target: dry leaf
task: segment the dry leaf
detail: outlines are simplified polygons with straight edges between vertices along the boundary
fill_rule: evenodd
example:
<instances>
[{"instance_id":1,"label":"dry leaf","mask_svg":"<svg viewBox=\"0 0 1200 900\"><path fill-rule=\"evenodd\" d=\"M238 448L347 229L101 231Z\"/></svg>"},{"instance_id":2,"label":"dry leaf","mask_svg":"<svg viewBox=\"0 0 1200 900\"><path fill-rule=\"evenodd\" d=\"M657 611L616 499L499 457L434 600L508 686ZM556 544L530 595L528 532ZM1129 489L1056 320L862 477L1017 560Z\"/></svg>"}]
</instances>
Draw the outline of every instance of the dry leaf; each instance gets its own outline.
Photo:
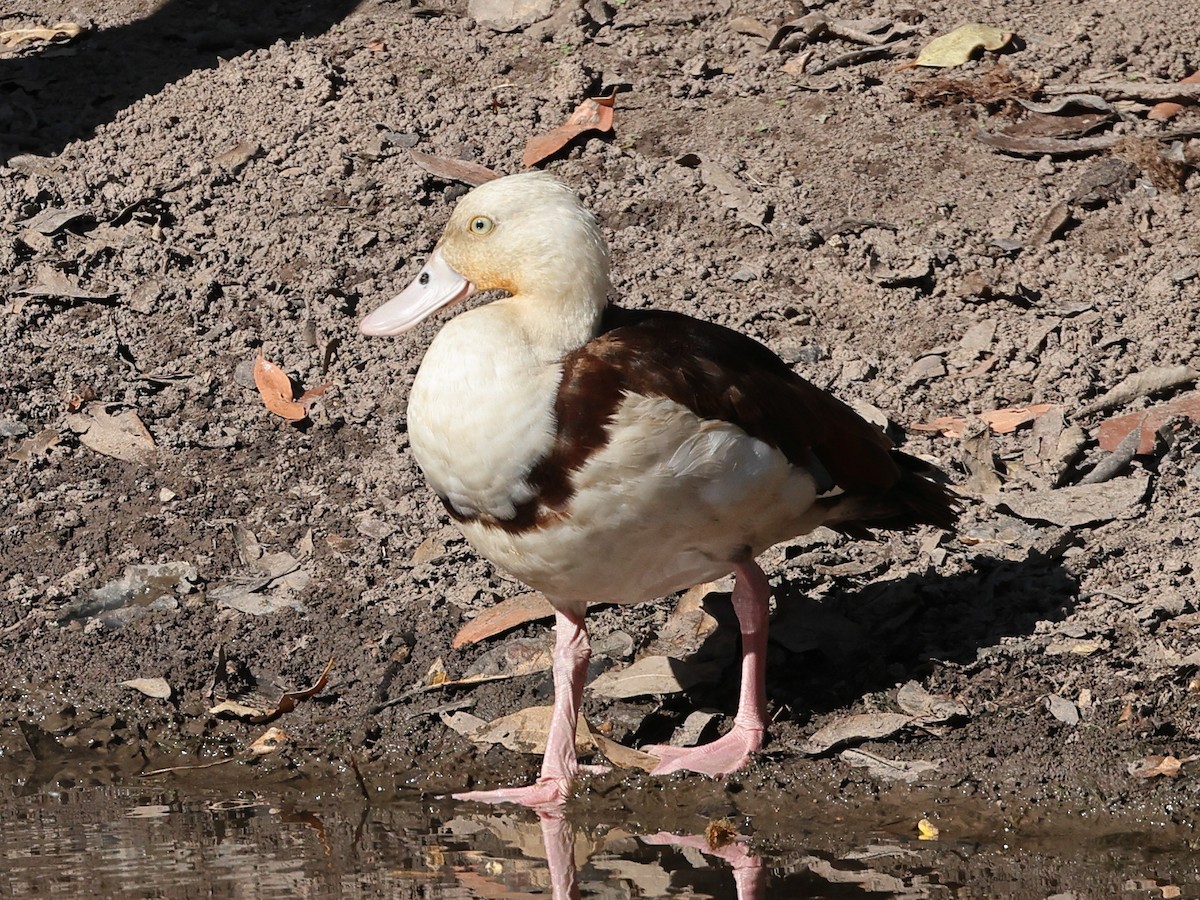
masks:
<instances>
[{"instance_id":1,"label":"dry leaf","mask_svg":"<svg viewBox=\"0 0 1200 900\"><path fill-rule=\"evenodd\" d=\"M94 451L119 460L135 462L146 462L153 454L156 446L153 438L136 413L131 409L113 416L102 406L93 406L78 414L66 414L65 419L68 426L79 435L80 442Z\"/></svg>"},{"instance_id":2,"label":"dry leaf","mask_svg":"<svg viewBox=\"0 0 1200 900\"><path fill-rule=\"evenodd\" d=\"M961 65L969 61L978 49L984 49L993 51L1001 49L1011 41L1013 34L996 27L979 23L968 23L934 39L922 49L916 60L908 66L952 67Z\"/></svg>"},{"instance_id":3,"label":"dry leaf","mask_svg":"<svg viewBox=\"0 0 1200 900\"><path fill-rule=\"evenodd\" d=\"M1035 404L1027 406L997 409L980 413L979 418L986 422L993 433L1000 434L1011 433L1021 426L1032 422L1053 408L1054 404ZM932 432L941 432L945 437L958 438L963 435L967 421L965 417L940 417L929 422L916 424L909 426L913 431Z\"/></svg>"},{"instance_id":4,"label":"dry leaf","mask_svg":"<svg viewBox=\"0 0 1200 900\"><path fill-rule=\"evenodd\" d=\"M255 382L264 404L269 411L290 421L299 421L307 417L307 412L303 406L294 400L295 393L291 378L280 368L267 360L261 355L255 361L253 372Z\"/></svg>"},{"instance_id":5,"label":"dry leaf","mask_svg":"<svg viewBox=\"0 0 1200 900\"><path fill-rule=\"evenodd\" d=\"M1130 375L1100 397L1080 407L1078 415L1086 415L1121 405L1135 399L1190 384L1200 378L1200 373L1186 365L1172 367L1152 367Z\"/></svg>"},{"instance_id":6,"label":"dry leaf","mask_svg":"<svg viewBox=\"0 0 1200 900\"><path fill-rule=\"evenodd\" d=\"M735 212L740 219L750 225L763 231L768 231L766 223L773 210L771 204L760 195L753 193L742 180L708 157L697 153L685 153L676 159L677 163L688 168L699 168L701 178L707 185L716 189L724 205Z\"/></svg>"},{"instance_id":7,"label":"dry leaf","mask_svg":"<svg viewBox=\"0 0 1200 900\"><path fill-rule=\"evenodd\" d=\"M1136 430L1140 433L1134 454L1143 455L1153 453L1159 429L1175 418L1185 418L1194 423L1200 423L1200 393L1191 393L1144 411L1108 419L1100 425L1097 434L1100 448L1113 453L1126 437Z\"/></svg>"},{"instance_id":8,"label":"dry leaf","mask_svg":"<svg viewBox=\"0 0 1200 900\"><path fill-rule=\"evenodd\" d=\"M303 690L284 692L273 710L268 711L231 701L225 701L210 709L209 714L226 714L246 721L252 724L268 724L282 715L294 710L298 703L311 698L325 688L335 659L331 657L318 679L312 686Z\"/></svg>"},{"instance_id":9,"label":"dry leaf","mask_svg":"<svg viewBox=\"0 0 1200 900\"><path fill-rule=\"evenodd\" d=\"M888 737L908 726L914 722L911 716L895 713L868 713L847 716L821 728L798 748L807 755L819 755L844 744Z\"/></svg>"},{"instance_id":10,"label":"dry leaf","mask_svg":"<svg viewBox=\"0 0 1200 900\"><path fill-rule=\"evenodd\" d=\"M508 679L549 671L553 663L551 643L544 638L511 639L502 645L486 652L469 668L462 678L441 680L436 687L461 686Z\"/></svg>"},{"instance_id":11,"label":"dry leaf","mask_svg":"<svg viewBox=\"0 0 1200 900\"><path fill-rule=\"evenodd\" d=\"M66 42L74 39L84 32L83 27L76 23L63 21L49 27L40 27L0 31L0 47L12 48L18 46L22 43L34 41L53 41Z\"/></svg>"},{"instance_id":12,"label":"dry leaf","mask_svg":"<svg viewBox=\"0 0 1200 900\"><path fill-rule=\"evenodd\" d=\"M527 143L523 156L524 166L532 167L558 152L578 135L593 131L604 133L610 131L613 125L615 90L608 97L585 99L571 115L565 124L546 134L534 137Z\"/></svg>"},{"instance_id":13,"label":"dry leaf","mask_svg":"<svg viewBox=\"0 0 1200 900\"><path fill-rule=\"evenodd\" d=\"M1147 118L1151 120L1164 121L1168 120L1179 114L1184 108L1182 104L1175 102L1163 102L1155 105L1147 112ZM1182 79L1180 84L1200 84L1200 70Z\"/></svg>"},{"instance_id":14,"label":"dry leaf","mask_svg":"<svg viewBox=\"0 0 1200 900\"><path fill-rule=\"evenodd\" d=\"M259 757L268 755L277 751L290 741L290 736L281 729L273 726L267 730L248 746L247 751L250 756Z\"/></svg>"},{"instance_id":15,"label":"dry leaf","mask_svg":"<svg viewBox=\"0 0 1200 900\"><path fill-rule=\"evenodd\" d=\"M114 292L95 292L82 288L76 280L50 265L41 265L37 269L38 283L17 291L16 294L27 296L101 301L110 299L115 296Z\"/></svg>"},{"instance_id":16,"label":"dry leaf","mask_svg":"<svg viewBox=\"0 0 1200 900\"><path fill-rule=\"evenodd\" d=\"M624 669L605 671L588 686L591 692L603 697L621 699L649 695L680 693L698 684L711 682L717 679L724 667L723 662L715 661L697 663L660 656L646 656Z\"/></svg>"},{"instance_id":17,"label":"dry leaf","mask_svg":"<svg viewBox=\"0 0 1200 900\"><path fill-rule=\"evenodd\" d=\"M859 749L845 749L839 755L839 759L855 768L865 768L870 776L885 780L911 783L918 780L924 775L937 770L938 763L925 760L893 760Z\"/></svg>"},{"instance_id":18,"label":"dry leaf","mask_svg":"<svg viewBox=\"0 0 1200 900\"><path fill-rule=\"evenodd\" d=\"M1148 472L1097 484L1078 485L1052 490L997 494L987 498L989 502L1006 508L1022 519L1048 522L1065 527L1073 527L1116 519L1127 518L1137 514L1150 482Z\"/></svg>"},{"instance_id":19,"label":"dry leaf","mask_svg":"<svg viewBox=\"0 0 1200 900\"><path fill-rule=\"evenodd\" d=\"M214 157L212 161L213 165L233 173L239 172L247 163L261 152L261 145L256 142L243 141L238 143Z\"/></svg>"},{"instance_id":20,"label":"dry leaf","mask_svg":"<svg viewBox=\"0 0 1200 900\"><path fill-rule=\"evenodd\" d=\"M478 23L494 31L503 32L514 31L539 21L550 15L556 5L552 0L469 0L467 7L467 14Z\"/></svg>"},{"instance_id":21,"label":"dry leaf","mask_svg":"<svg viewBox=\"0 0 1200 900\"><path fill-rule=\"evenodd\" d=\"M172 696L172 688L164 678L137 678L121 682L120 685L137 691L147 696L157 699L166 700Z\"/></svg>"},{"instance_id":22,"label":"dry leaf","mask_svg":"<svg viewBox=\"0 0 1200 900\"><path fill-rule=\"evenodd\" d=\"M940 835L940 829L927 818L923 818L918 821L917 826L918 836L920 840L937 840Z\"/></svg>"},{"instance_id":23,"label":"dry leaf","mask_svg":"<svg viewBox=\"0 0 1200 900\"><path fill-rule=\"evenodd\" d=\"M486 609L473 619L462 626L452 641L452 648L458 648L470 645L523 624L553 616L555 611L543 594L531 592L505 599Z\"/></svg>"},{"instance_id":24,"label":"dry leaf","mask_svg":"<svg viewBox=\"0 0 1200 900\"><path fill-rule=\"evenodd\" d=\"M1064 724L1071 726L1079 725L1080 719L1080 712L1075 703L1055 693L1047 695L1047 708L1053 717Z\"/></svg>"},{"instance_id":25,"label":"dry leaf","mask_svg":"<svg viewBox=\"0 0 1200 900\"><path fill-rule=\"evenodd\" d=\"M51 428L46 428L33 437L27 438L20 443L7 458L13 461L27 463L44 456L52 449L60 443L62 439L58 432Z\"/></svg>"},{"instance_id":26,"label":"dry leaf","mask_svg":"<svg viewBox=\"0 0 1200 900\"><path fill-rule=\"evenodd\" d=\"M552 705L526 708L493 721L481 729L467 736L472 742L489 745L498 743L515 752L543 754L554 711ZM591 735L584 718L580 716L576 728L575 745L577 753L587 751L592 745Z\"/></svg>"},{"instance_id":27,"label":"dry leaf","mask_svg":"<svg viewBox=\"0 0 1200 900\"><path fill-rule=\"evenodd\" d=\"M612 763L619 768L630 769L639 769L650 773L661 762L660 758L652 754L627 747L600 734L594 730L590 730L590 738L600 752Z\"/></svg>"},{"instance_id":28,"label":"dry leaf","mask_svg":"<svg viewBox=\"0 0 1200 900\"><path fill-rule=\"evenodd\" d=\"M264 716L267 712L263 709L234 701L225 700L208 709L208 714L220 716L224 715L235 718L244 719L251 719Z\"/></svg>"},{"instance_id":29,"label":"dry leaf","mask_svg":"<svg viewBox=\"0 0 1200 900\"><path fill-rule=\"evenodd\" d=\"M327 383L307 390L296 397L294 384L289 376L280 368L267 360L261 354L255 361L253 370L254 380L264 404L269 411L291 422L298 422L308 417L312 406L316 400L323 396L331 384Z\"/></svg>"},{"instance_id":30,"label":"dry leaf","mask_svg":"<svg viewBox=\"0 0 1200 900\"><path fill-rule=\"evenodd\" d=\"M499 173L481 165L463 160L451 159L421 152L410 148L409 153L414 162L425 171L441 179L460 182L474 187L500 177Z\"/></svg>"},{"instance_id":31,"label":"dry leaf","mask_svg":"<svg viewBox=\"0 0 1200 900\"><path fill-rule=\"evenodd\" d=\"M1130 764L1128 768L1129 775L1142 778L1150 778L1158 776L1177 777L1181 772L1183 761L1172 755L1161 756L1149 755L1138 761Z\"/></svg>"},{"instance_id":32,"label":"dry leaf","mask_svg":"<svg viewBox=\"0 0 1200 900\"><path fill-rule=\"evenodd\" d=\"M949 696L932 694L917 682L910 680L898 690L896 698L897 705L906 713L912 716L922 724L938 724L967 717L969 713L965 705Z\"/></svg>"},{"instance_id":33,"label":"dry leaf","mask_svg":"<svg viewBox=\"0 0 1200 900\"><path fill-rule=\"evenodd\" d=\"M430 666L426 673L422 682L422 687L434 687L439 686L449 680L449 676L441 657L438 657Z\"/></svg>"},{"instance_id":34,"label":"dry leaf","mask_svg":"<svg viewBox=\"0 0 1200 900\"><path fill-rule=\"evenodd\" d=\"M703 646L706 656L726 656L732 649L735 638L732 630L726 631L710 643L713 635L719 628L718 620L704 607L709 598L728 598L731 590L731 584L719 581L704 583L693 587L683 594L648 649L650 654L682 659L693 657Z\"/></svg>"}]
</instances>

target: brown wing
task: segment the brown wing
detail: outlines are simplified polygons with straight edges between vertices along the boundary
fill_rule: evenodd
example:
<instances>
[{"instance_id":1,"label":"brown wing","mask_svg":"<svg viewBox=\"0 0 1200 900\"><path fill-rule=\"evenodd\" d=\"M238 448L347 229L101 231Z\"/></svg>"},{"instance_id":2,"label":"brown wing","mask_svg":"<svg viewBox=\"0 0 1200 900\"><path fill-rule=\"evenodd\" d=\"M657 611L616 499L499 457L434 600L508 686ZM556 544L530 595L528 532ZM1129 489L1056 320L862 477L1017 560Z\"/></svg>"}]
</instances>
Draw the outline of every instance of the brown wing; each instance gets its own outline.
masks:
<instances>
[{"instance_id":1,"label":"brown wing","mask_svg":"<svg viewBox=\"0 0 1200 900\"><path fill-rule=\"evenodd\" d=\"M550 506L561 506L571 495L570 474L607 441L607 424L626 393L666 397L689 408L702 418L729 422L784 453L792 464L810 469L825 490L839 488L848 496L831 502L831 524L860 522L878 527L906 527L919 521L950 528L955 518L952 495L920 475L925 464L895 450L884 434L839 400L800 377L765 346L737 332L678 313L628 310L609 306L600 336L567 356L556 405L558 437L553 451L532 470L530 481Z\"/></svg>"}]
</instances>

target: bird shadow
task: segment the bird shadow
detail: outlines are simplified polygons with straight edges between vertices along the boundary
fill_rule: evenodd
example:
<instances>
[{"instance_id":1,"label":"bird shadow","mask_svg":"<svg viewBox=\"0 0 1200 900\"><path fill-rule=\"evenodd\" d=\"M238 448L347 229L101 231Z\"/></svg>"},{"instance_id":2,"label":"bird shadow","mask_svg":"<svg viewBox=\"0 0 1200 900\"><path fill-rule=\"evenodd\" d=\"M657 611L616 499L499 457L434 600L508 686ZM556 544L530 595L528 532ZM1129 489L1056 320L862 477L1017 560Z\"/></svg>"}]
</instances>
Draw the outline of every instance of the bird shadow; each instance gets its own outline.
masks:
<instances>
[{"instance_id":1,"label":"bird shadow","mask_svg":"<svg viewBox=\"0 0 1200 900\"><path fill-rule=\"evenodd\" d=\"M1039 622L1063 620L1072 612L1078 596L1078 585L1057 560L1032 549L1019 561L976 555L969 571L949 575L915 572L854 588L828 590L819 601L807 596L805 578L788 578L775 590L776 608L771 624L767 671L767 694L773 704L790 710L789 718L800 719L846 707L868 694L889 690L909 679L922 679L940 666L973 664L983 650L1035 632ZM638 741L665 740L681 717L701 705L729 712L736 708L739 653L716 647L738 628L727 603L720 600L705 605L721 622L726 635L712 634L713 648L701 647L697 656L720 655L729 661L725 679L671 698L638 729Z\"/></svg>"},{"instance_id":2,"label":"bird shadow","mask_svg":"<svg viewBox=\"0 0 1200 900\"><path fill-rule=\"evenodd\" d=\"M37 54L0 59L0 164L23 152L52 157L74 140L88 138L128 106L197 70L216 68L220 61L282 41L322 33L343 19L361 0L320 0L304 3L263 0L248 4L237 0L170 0L148 15L123 25L93 29L72 45L47 47ZM213 113L237 117L237 109Z\"/></svg>"}]
</instances>

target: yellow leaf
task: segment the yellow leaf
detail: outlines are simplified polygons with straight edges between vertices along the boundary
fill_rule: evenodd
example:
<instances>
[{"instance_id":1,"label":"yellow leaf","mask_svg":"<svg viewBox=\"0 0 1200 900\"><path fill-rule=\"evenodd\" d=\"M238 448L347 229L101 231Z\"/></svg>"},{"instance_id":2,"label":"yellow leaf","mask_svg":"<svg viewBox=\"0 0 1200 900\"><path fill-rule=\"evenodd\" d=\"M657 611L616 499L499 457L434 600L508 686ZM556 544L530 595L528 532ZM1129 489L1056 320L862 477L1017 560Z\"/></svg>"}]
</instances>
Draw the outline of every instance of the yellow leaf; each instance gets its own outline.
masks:
<instances>
[{"instance_id":1,"label":"yellow leaf","mask_svg":"<svg viewBox=\"0 0 1200 900\"><path fill-rule=\"evenodd\" d=\"M918 836L920 840L938 840L941 831L928 818L921 818L917 824Z\"/></svg>"},{"instance_id":2,"label":"yellow leaf","mask_svg":"<svg viewBox=\"0 0 1200 900\"><path fill-rule=\"evenodd\" d=\"M954 67L966 63L979 48L990 50L1000 50L1012 40L1012 33L993 26L977 23L969 23L936 38L926 45L912 65L917 66L942 67Z\"/></svg>"}]
</instances>

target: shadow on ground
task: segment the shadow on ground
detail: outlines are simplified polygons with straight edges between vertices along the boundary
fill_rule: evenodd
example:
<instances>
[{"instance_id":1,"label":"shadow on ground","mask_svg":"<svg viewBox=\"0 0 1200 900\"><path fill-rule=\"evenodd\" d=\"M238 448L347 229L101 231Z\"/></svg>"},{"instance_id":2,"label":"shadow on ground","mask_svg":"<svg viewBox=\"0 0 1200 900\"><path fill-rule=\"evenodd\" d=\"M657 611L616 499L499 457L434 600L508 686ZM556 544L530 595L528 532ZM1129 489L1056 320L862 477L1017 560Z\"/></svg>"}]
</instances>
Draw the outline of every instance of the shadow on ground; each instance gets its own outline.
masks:
<instances>
[{"instance_id":1,"label":"shadow on ground","mask_svg":"<svg viewBox=\"0 0 1200 900\"><path fill-rule=\"evenodd\" d=\"M0 60L0 164L21 152L55 156L70 142L92 136L98 127L113 120L122 109L196 70L216 67L220 61L282 41L323 33L346 17L361 0L330 0L308 3L262 0L252 3L223 0L170 0L150 15L122 26L98 29L85 35L76 45L47 48L40 54Z\"/></svg>"}]
</instances>

